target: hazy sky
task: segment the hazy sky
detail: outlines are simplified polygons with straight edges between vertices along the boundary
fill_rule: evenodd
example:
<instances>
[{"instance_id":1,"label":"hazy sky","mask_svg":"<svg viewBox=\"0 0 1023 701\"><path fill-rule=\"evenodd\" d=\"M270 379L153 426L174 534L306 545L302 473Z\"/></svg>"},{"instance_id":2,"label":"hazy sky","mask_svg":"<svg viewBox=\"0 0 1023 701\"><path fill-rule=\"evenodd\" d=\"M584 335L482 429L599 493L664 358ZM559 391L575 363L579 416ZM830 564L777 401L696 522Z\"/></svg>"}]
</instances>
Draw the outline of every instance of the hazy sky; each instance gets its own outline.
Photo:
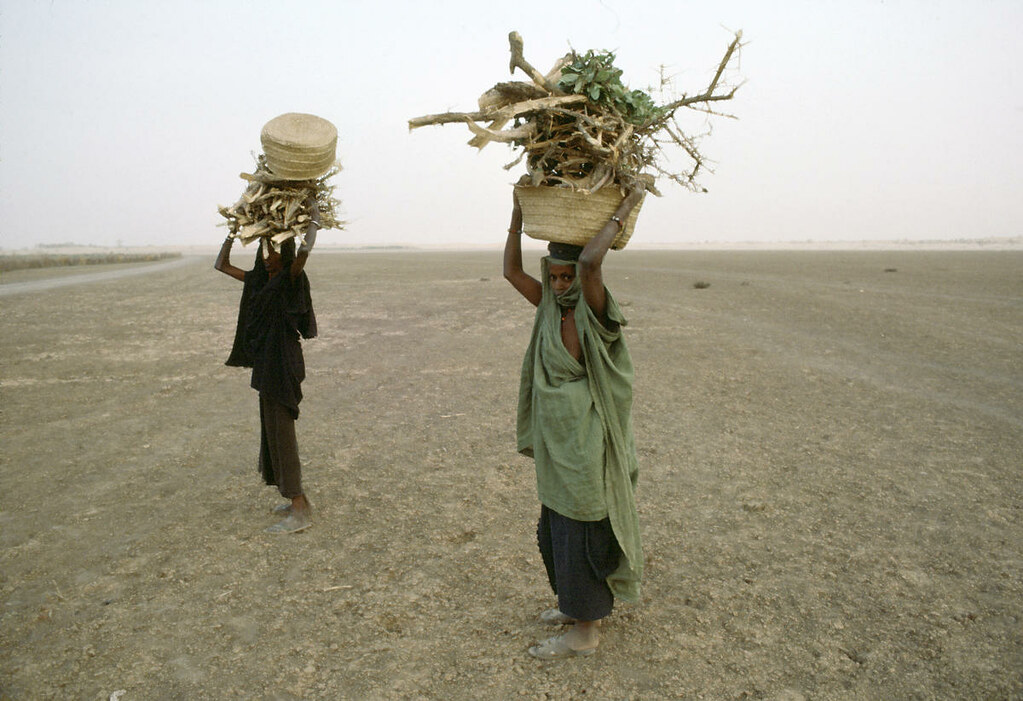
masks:
<instances>
[{"instance_id":1,"label":"hazy sky","mask_svg":"<svg viewBox=\"0 0 1023 701\"><path fill-rule=\"evenodd\" d=\"M739 119L715 119L702 151L716 162L700 196L662 181L663 199L647 198L634 242L944 239L1023 235L1023 41L1023 2L987 0L720 1L644 0L473 2L189 0L0 0L0 247L15 249L60 241L112 245L218 244L225 233L215 206L235 201L244 187L237 173L251 170L262 124L284 111L313 112L337 124L344 172L335 179L349 229L323 234L321 241L340 244L501 245L507 229L512 183L522 171L501 169L515 154L497 143L478 153L465 144L471 134L459 124L407 131L409 117L450 110L472 110L480 93L508 77L507 33L517 29L525 40L526 58L543 71L570 48L615 50L627 84L640 89L655 81L660 63L676 74L677 89L691 93L703 88L736 29L743 29L742 88L727 109Z\"/></svg>"}]
</instances>

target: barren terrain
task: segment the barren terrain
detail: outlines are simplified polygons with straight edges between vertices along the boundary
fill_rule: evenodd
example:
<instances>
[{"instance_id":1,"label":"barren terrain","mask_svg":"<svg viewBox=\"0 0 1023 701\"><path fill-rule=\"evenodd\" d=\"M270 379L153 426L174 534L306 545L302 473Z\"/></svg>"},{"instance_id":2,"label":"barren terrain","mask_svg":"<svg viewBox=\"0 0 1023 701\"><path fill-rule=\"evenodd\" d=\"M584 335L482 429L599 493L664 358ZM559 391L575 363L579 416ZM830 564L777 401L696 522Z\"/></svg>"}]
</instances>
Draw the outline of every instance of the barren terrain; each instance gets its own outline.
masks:
<instances>
[{"instance_id":1,"label":"barren terrain","mask_svg":"<svg viewBox=\"0 0 1023 701\"><path fill-rule=\"evenodd\" d=\"M225 367L241 285L212 270L213 255L131 277L0 296L0 699L147 699L629 699L1010 699L1023 694L1023 252L626 251L610 254L604 276L630 320L627 336L636 368L635 426L641 466L639 503L647 565L642 604L615 608L596 656L553 663L529 659L526 647L549 634L535 619L552 601L535 546L536 496L531 462L513 451L517 378L533 312L501 277L500 252L319 252L308 263L321 336L305 344L308 375L298 432L307 491L316 509L314 528L291 536L266 535L277 492L258 483L258 403L245 371ZM252 249L236 251L235 262L248 268Z\"/></svg>"}]
</instances>

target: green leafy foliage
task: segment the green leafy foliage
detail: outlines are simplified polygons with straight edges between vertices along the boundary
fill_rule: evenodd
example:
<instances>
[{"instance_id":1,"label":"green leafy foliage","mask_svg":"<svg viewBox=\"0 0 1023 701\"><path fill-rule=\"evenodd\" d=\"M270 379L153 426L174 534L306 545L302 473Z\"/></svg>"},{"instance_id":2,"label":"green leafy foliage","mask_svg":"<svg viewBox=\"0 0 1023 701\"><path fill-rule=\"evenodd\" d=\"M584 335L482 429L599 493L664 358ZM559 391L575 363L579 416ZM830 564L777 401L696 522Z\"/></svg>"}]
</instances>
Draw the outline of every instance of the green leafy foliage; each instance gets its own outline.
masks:
<instances>
[{"instance_id":1,"label":"green leafy foliage","mask_svg":"<svg viewBox=\"0 0 1023 701\"><path fill-rule=\"evenodd\" d=\"M629 90L621 81L622 71L614 66L615 54L605 51L596 51L591 50L583 54L574 54L572 62L563 67L558 86L563 91L576 94L584 94L594 103L606 109L613 110L622 116L626 121L638 126L645 124L662 116L662 111L648 94L640 90Z\"/></svg>"}]
</instances>

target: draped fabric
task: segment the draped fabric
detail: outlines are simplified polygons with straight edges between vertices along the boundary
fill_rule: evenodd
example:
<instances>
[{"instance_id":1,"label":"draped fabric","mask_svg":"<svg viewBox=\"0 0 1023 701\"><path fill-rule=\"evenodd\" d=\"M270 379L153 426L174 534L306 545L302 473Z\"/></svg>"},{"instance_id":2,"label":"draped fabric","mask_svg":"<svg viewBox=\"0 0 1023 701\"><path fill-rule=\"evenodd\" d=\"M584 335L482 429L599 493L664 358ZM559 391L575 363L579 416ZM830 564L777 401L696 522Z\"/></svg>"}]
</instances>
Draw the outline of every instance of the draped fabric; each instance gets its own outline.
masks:
<instances>
[{"instance_id":1,"label":"draped fabric","mask_svg":"<svg viewBox=\"0 0 1023 701\"><path fill-rule=\"evenodd\" d=\"M581 521L599 521L607 516L623 554L617 569L606 580L615 596L629 602L638 600L643 566L639 527L634 495L639 474L631 423L633 365L620 328L627 323L613 296L607 290L607 327L599 320L581 296L578 273L571 288L558 298L549 284L549 258L542 259L543 293L522 367L517 418L517 450L534 458L540 503L562 515ZM565 348L561 338L561 306L575 306L574 318L582 350L582 360L576 360Z\"/></svg>"},{"instance_id":2,"label":"draped fabric","mask_svg":"<svg viewBox=\"0 0 1023 701\"><path fill-rule=\"evenodd\" d=\"M561 515L542 505L537 527L537 544L546 569L549 583L558 600L558 610L575 620L594 621L609 616L613 609L614 598L606 579L619 565L621 552L607 518L597 521L578 521Z\"/></svg>"},{"instance_id":3,"label":"draped fabric","mask_svg":"<svg viewBox=\"0 0 1023 701\"><path fill-rule=\"evenodd\" d=\"M252 270L246 272L233 347L226 364L230 366L252 367L252 375L250 385L264 396L287 407L295 419L299 414L299 404L302 398L301 384L305 376L304 359L299 338L314 338L317 332L308 278L304 270L294 280L286 270L272 277L267 273L261 254L257 251L256 262Z\"/></svg>"},{"instance_id":4,"label":"draped fabric","mask_svg":"<svg viewBox=\"0 0 1023 701\"><path fill-rule=\"evenodd\" d=\"M235 333L231 352L225 364L234 367L253 367L253 359L247 347L245 340L245 333L247 325L248 313L254 293L263 287L270 278L265 266L260 248L257 246L255 261L252 269L244 274L243 289L240 301Z\"/></svg>"}]
</instances>

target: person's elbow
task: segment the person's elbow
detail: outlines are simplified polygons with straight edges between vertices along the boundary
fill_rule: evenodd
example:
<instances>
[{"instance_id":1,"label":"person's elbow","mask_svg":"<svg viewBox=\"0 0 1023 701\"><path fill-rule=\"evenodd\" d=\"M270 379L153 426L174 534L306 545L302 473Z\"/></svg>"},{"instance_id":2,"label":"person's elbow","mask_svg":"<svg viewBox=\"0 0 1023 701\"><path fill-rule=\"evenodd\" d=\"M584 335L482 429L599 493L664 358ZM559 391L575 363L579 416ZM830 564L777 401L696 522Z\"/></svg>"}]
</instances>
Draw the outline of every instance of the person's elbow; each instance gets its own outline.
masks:
<instances>
[{"instance_id":1,"label":"person's elbow","mask_svg":"<svg viewBox=\"0 0 1023 701\"><path fill-rule=\"evenodd\" d=\"M603 256L592 253L584 250L580 255L578 259L578 264L580 271L584 274L591 274L599 271L602 264Z\"/></svg>"},{"instance_id":2,"label":"person's elbow","mask_svg":"<svg viewBox=\"0 0 1023 701\"><path fill-rule=\"evenodd\" d=\"M521 266L517 266L512 263L505 262L503 268L503 275L506 280L513 283L523 272Z\"/></svg>"}]
</instances>

